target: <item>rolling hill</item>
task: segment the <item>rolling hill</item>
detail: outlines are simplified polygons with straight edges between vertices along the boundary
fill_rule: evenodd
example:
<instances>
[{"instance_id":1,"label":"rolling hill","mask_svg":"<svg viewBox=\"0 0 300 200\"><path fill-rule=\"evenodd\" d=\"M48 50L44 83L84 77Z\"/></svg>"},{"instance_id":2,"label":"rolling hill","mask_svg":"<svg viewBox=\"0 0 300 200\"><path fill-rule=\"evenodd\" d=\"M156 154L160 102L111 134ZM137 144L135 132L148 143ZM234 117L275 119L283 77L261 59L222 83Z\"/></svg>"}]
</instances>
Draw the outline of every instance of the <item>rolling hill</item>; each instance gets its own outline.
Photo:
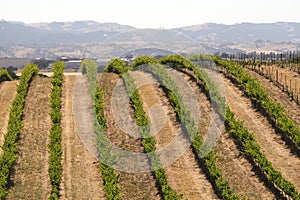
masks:
<instances>
[{"instance_id":1,"label":"rolling hill","mask_svg":"<svg viewBox=\"0 0 300 200\"><path fill-rule=\"evenodd\" d=\"M27 24L20 22L11 22L2 20L0 23L0 45L16 45L20 44L25 45L32 45L37 43L46 44L72 43L89 42L101 42L112 36L127 32L123 37L118 37L118 41L138 40L139 39L154 41L172 41L175 39L182 39L182 37L168 37L169 33L177 34L182 33L192 40L201 41L244 41L267 40L275 42L300 42L300 23L279 22L275 23L263 23L259 24L251 23L243 23L230 25L210 23L171 29L139 29L131 26L114 23L102 23L91 21L60 22ZM130 31L134 31L143 37L138 38L130 37Z\"/></svg>"}]
</instances>

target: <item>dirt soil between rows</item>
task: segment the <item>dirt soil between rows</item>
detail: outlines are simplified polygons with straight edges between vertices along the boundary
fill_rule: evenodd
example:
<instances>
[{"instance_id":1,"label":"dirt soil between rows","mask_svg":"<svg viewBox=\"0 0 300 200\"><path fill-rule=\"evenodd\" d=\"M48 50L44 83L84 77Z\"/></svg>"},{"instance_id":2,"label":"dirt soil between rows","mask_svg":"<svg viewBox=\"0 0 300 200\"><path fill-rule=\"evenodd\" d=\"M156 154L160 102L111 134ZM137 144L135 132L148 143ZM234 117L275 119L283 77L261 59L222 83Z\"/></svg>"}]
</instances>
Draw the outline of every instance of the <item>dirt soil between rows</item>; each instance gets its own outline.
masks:
<instances>
[{"instance_id":1,"label":"dirt soil between rows","mask_svg":"<svg viewBox=\"0 0 300 200\"><path fill-rule=\"evenodd\" d=\"M69 76L64 76L62 99L62 147L63 153L62 160L63 168L62 173L61 194L61 199L89 199L102 200L106 199L102 185L102 180L100 175L99 162L85 147L77 133L74 122L74 118L72 108L73 103L73 92L76 76L67 75ZM88 85L83 85L80 92L84 95L87 95L84 89L84 87ZM76 101L75 97L74 101Z\"/></svg>"},{"instance_id":2,"label":"dirt soil between rows","mask_svg":"<svg viewBox=\"0 0 300 200\"><path fill-rule=\"evenodd\" d=\"M4 140L4 136L7 131L8 122L9 118L9 113L11 105L16 95L16 89L19 81L5 81L1 83L0 84L0 147L1 147L3 144ZM0 155L1 155L2 149L0 148Z\"/></svg>"}]
</instances>

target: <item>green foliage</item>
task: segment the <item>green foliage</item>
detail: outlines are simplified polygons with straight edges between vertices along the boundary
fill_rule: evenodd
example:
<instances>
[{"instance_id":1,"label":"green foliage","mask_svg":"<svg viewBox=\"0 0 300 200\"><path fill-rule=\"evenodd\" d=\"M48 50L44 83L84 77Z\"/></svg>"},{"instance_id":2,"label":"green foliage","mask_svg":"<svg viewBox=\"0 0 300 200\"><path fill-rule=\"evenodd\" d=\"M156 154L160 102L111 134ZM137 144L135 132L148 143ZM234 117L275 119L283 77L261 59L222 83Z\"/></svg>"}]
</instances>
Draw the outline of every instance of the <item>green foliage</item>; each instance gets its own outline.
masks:
<instances>
[{"instance_id":1,"label":"green foliage","mask_svg":"<svg viewBox=\"0 0 300 200\"><path fill-rule=\"evenodd\" d=\"M18 149L17 148L17 141L21 130L23 125L22 120L23 109L25 104L25 99L27 95L29 84L32 79L32 77L38 73L38 67L33 64L28 64L22 71L22 75L21 75L19 84L17 88L17 94L11 106L7 132L5 135L4 142L2 149L3 151L0 157L0 200L5 199L8 193L10 175L16 162Z\"/></svg>"},{"instance_id":2,"label":"green foliage","mask_svg":"<svg viewBox=\"0 0 300 200\"><path fill-rule=\"evenodd\" d=\"M98 85L98 78L97 65L95 61L90 59L86 59L81 62L81 66L83 70L84 71L86 72L89 82L89 89L92 99L93 103L95 103L95 96Z\"/></svg>"},{"instance_id":3,"label":"green foliage","mask_svg":"<svg viewBox=\"0 0 300 200\"><path fill-rule=\"evenodd\" d=\"M50 102L51 112L50 114L52 122L52 126L50 132L50 143L48 146L48 150L50 155L49 160L49 168L48 170L50 178L50 182L52 186L51 193L49 199L53 200L55 199L59 199L59 194L62 172L62 165L61 161L62 157L62 148L61 144L62 138L61 119L62 115L61 110L61 98L62 92L63 74L65 66L63 62L58 62L54 64L53 71L52 82L51 80L52 86Z\"/></svg>"},{"instance_id":4,"label":"green foliage","mask_svg":"<svg viewBox=\"0 0 300 200\"><path fill-rule=\"evenodd\" d=\"M118 58L114 59L108 64L108 65L105 70L105 72L110 72L115 73L121 75L125 73L129 70L129 67L126 66L126 62L125 62Z\"/></svg>"},{"instance_id":5,"label":"green foliage","mask_svg":"<svg viewBox=\"0 0 300 200\"><path fill-rule=\"evenodd\" d=\"M152 57L146 56L140 56L138 57L134 60L130 66L130 69L134 69L135 67L140 66L146 64L153 64L158 62Z\"/></svg>"},{"instance_id":6,"label":"green foliage","mask_svg":"<svg viewBox=\"0 0 300 200\"><path fill-rule=\"evenodd\" d=\"M13 79L12 78L6 69L0 69L0 83L4 81L12 81Z\"/></svg>"},{"instance_id":7,"label":"green foliage","mask_svg":"<svg viewBox=\"0 0 300 200\"><path fill-rule=\"evenodd\" d=\"M88 78L89 82L89 90L93 105L93 112L97 120L94 125L94 131L96 135L97 150L99 151L100 161L99 165L105 193L107 200L121 200L122 198L121 194L121 190L118 186L118 178L114 170L111 166L115 163L115 157L111 150L110 142L106 136L105 131L107 128L107 122L104 116L104 93L102 89L98 85L97 70L97 66L95 61L87 59L87 60L82 61L82 66Z\"/></svg>"},{"instance_id":8,"label":"green foliage","mask_svg":"<svg viewBox=\"0 0 300 200\"><path fill-rule=\"evenodd\" d=\"M193 71L196 77L203 83L204 87L204 91L212 102L212 106L216 106L216 111L222 116L220 117L224 117L226 112L225 99L219 92L216 85L213 82L202 68L197 67L185 58L179 55L169 55L171 56L166 56L162 58L159 62L162 64L166 64L171 65L172 68L179 69L179 70L183 69L187 69ZM199 59L206 59L210 60L210 56L204 55L200 55L192 57L190 58Z\"/></svg>"},{"instance_id":9,"label":"green foliage","mask_svg":"<svg viewBox=\"0 0 300 200\"><path fill-rule=\"evenodd\" d=\"M105 130L107 129L107 122L105 117L104 116L104 97L103 99L104 94L103 90L99 87L97 87L95 96L96 100L95 102L96 116L99 123L101 127Z\"/></svg>"},{"instance_id":10,"label":"green foliage","mask_svg":"<svg viewBox=\"0 0 300 200\"><path fill-rule=\"evenodd\" d=\"M188 59L192 61L206 61L211 60L211 56L206 54L195 54L188 57Z\"/></svg>"},{"instance_id":11,"label":"green foliage","mask_svg":"<svg viewBox=\"0 0 300 200\"><path fill-rule=\"evenodd\" d=\"M118 179L115 173L114 169L102 163L100 163L101 176L102 176L105 193L108 200L121 200L122 198L120 194L120 190L117 185Z\"/></svg>"},{"instance_id":12,"label":"green foliage","mask_svg":"<svg viewBox=\"0 0 300 200\"><path fill-rule=\"evenodd\" d=\"M281 131L290 137L294 142L299 149L300 147L300 128L296 125L294 121L287 117L285 113L286 113L285 109L278 103L271 100L268 96L266 92L263 88L259 81L252 77L240 66L233 62L220 60L222 59L218 57L214 57L214 61L220 66L224 67L227 71L229 73L235 77L239 82L240 85L245 88L245 93L254 101L258 104L261 105L272 119L274 123L278 126Z\"/></svg>"},{"instance_id":13,"label":"green foliage","mask_svg":"<svg viewBox=\"0 0 300 200\"><path fill-rule=\"evenodd\" d=\"M159 62L162 64L167 64L171 65L172 68L179 69L186 68L192 70L193 66L193 64L188 61L188 60L183 57L179 55L168 55L170 56L166 56L160 59Z\"/></svg>"}]
</instances>

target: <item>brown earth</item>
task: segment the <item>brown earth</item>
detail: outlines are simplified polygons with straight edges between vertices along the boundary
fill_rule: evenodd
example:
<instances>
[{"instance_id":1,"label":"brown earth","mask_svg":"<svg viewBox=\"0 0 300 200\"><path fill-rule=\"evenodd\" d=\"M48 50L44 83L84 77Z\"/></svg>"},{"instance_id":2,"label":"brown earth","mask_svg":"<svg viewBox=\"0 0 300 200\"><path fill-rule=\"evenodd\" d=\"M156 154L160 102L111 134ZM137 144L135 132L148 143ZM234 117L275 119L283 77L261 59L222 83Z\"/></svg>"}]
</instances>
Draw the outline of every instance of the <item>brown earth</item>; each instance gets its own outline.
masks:
<instances>
[{"instance_id":1,"label":"brown earth","mask_svg":"<svg viewBox=\"0 0 300 200\"><path fill-rule=\"evenodd\" d=\"M14 184L9 192L8 199L48 199L51 188L48 171L48 160L49 156L47 146L49 142L49 137L48 137L52 123L49 115L50 109L49 105L50 101L51 82L51 78L43 78L38 76L33 79L30 85L26 99L25 107L23 111L23 121L24 125L20 134L18 148L19 146L19 152L15 169L12 179Z\"/></svg>"},{"instance_id":2,"label":"brown earth","mask_svg":"<svg viewBox=\"0 0 300 200\"><path fill-rule=\"evenodd\" d=\"M224 82L225 87L226 91L226 99L229 106L232 111L236 114L236 118L244 121L244 125L252 132L253 132L257 141L261 148L261 151L265 154L267 158L273 165L275 169L280 171L284 178L288 180L294 184L298 192L300 192L300 159L292 153L286 145L286 143L282 140L280 135L275 132L271 125L265 117L253 108L250 100L244 96L242 91L241 91L226 78L222 75L221 77ZM209 73L214 73L216 72L209 71Z\"/></svg>"},{"instance_id":3,"label":"brown earth","mask_svg":"<svg viewBox=\"0 0 300 200\"><path fill-rule=\"evenodd\" d=\"M263 183L255 173L253 167L249 161L242 155L235 143L233 138L230 137L230 134L223 129L222 133L215 148L214 148L219 157L217 161L217 165L222 171L224 179L228 181L230 186L235 193L242 199L244 198L249 199L275 199L274 195ZM202 127L201 129L207 130L207 128L210 118L206 117L212 114L210 103L204 93L201 92L199 87L192 77L183 73L178 73L182 76L190 83L197 95L199 99L199 103L201 108L206 111L201 118L204 123L199 124L206 124L206 128ZM188 73L192 75L191 71Z\"/></svg>"},{"instance_id":4,"label":"brown earth","mask_svg":"<svg viewBox=\"0 0 300 200\"><path fill-rule=\"evenodd\" d=\"M218 139L222 132L222 129L224 129L224 121L220 119L219 115L212 109L211 104L208 100L206 96L197 85L197 80L191 72L187 70L183 73L176 70L172 70L168 69L169 74L176 83L181 94L184 103L186 108L191 111L191 116L194 121L195 125L198 126L199 133L203 136L203 143L208 151L214 148ZM190 73L190 76L186 75Z\"/></svg>"},{"instance_id":5,"label":"brown earth","mask_svg":"<svg viewBox=\"0 0 300 200\"><path fill-rule=\"evenodd\" d=\"M136 152L143 153L144 149L142 145L140 137L134 137L139 134L134 132L134 135L130 135L122 130L120 129L120 125L115 120L112 109L111 100L114 87L115 88L119 78L116 74L107 73L103 73L100 80L100 86L104 89L105 95L105 116L107 120L108 127L106 132L107 136L111 142L120 148L129 152ZM118 177L118 186L122 189L121 194L123 195L123 199L131 200L138 199L150 199L148 200L157 199L162 199L156 186L156 182L151 172L146 172L132 173L120 170L116 170ZM120 109L129 109L129 115L127 118L133 117L133 111L130 107L128 99L126 96L126 90L124 85L121 80L119 87L117 91L124 95L117 95L119 104L124 105L124 107ZM149 163L144 164L146 169L150 169ZM126 159L125 157L124 161L124 165L128 164ZM121 163L123 158L117 158L121 160L119 160Z\"/></svg>"},{"instance_id":6,"label":"brown earth","mask_svg":"<svg viewBox=\"0 0 300 200\"><path fill-rule=\"evenodd\" d=\"M249 161L243 156L228 132L224 132L221 137L217 146L216 147L216 151L220 157L217 161L217 164L220 168L222 170L224 179L228 181L230 186L235 193L242 199L272 199L276 199L275 195L268 189L255 173L253 167Z\"/></svg>"},{"instance_id":7,"label":"brown earth","mask_svg":"<svg viewBox=\"0 0 300 200\"><path fill-rule=\"evenodd\" d=\"M105 195L103 189L101 179L100 172L97 159L85 148L76 132L73 113L72 109L73 101L73 89L76 76L64 76L62 99L62 148L63 152L62 161L63 167L62 172L61 195L61 199L105 199Z\"/></svg>"},{"instance_id":8,"label":"brown earth","mask_svg":"<svg viewBox=\"0 0 300 200\"><path fill-rule=\"evenodd\" d=\"M175 140L176 148L167 150L164 153L160 151L160 158L165 167L167 178L168 176L168 182L173 189L179 194L183 194L183 197L191 200L208 199L215 199L217 198L211 185L202 171L199 167L190 146L189 142L185 140L183 135L179 127L179 124L176 119L176 116L167 98L160 87L158 87L158 83L150 75L143 72L134 72L133 75L137 78L137 82L146 80L150 80L151 84L146 84L139 89L143 102L144 109L149 117L149 111L154 105L160 105L164 112L164 117L159 112L157 117L154 112L150 114L154 116L152 118L156 117L165 121L165 125L155 136L156 142L156 146L159 151L174 141L176 137L181 138L176 142ZM174 161L168 159L173 156L172 152L179 150L179 151L184 150L178 159Z\"/></svg>"},{"instance_id":9,"label":"brown earth","mask_svg":"<svg viewBox=\"0 0 300 200\"><path fill-rule=\"evenodd\" d=\"M0 84L0 146L0 148L3 144L4 140L4 135L7 131L8 122L9 118L9 113L11 105L16 95L16 90L18 82L19 81L5 81ZM0 155L2 151L1 147L0 149Z\"/></svg>"},{"instance_id":10,"label":"brown earth","mask_svg":"<svg viewBox=\"0 0 300 200\"><path fill-rule=\"evenodd\" d=\"M296 122L299 127L300 123L300 106L296 104L296 102L291 100L289 96L278 87L272 82L268 79L267 79L263 76L253 71L246 68L245 69L251 76L256 78L257 79L261 82L263 87L266 91L269 97L273 100L279 103L285 108L286 112L286 114Z\"/></svg>"}]
</instances>

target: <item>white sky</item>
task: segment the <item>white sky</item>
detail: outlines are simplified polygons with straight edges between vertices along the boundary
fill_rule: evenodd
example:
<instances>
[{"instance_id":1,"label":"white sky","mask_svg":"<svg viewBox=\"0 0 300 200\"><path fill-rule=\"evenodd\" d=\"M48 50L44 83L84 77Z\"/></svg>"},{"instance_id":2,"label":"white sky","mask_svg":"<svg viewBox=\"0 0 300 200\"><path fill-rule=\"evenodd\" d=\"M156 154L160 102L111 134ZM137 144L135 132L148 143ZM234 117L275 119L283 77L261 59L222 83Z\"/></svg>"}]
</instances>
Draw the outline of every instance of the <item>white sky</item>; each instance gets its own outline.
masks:
<instances>
[{"instance_id":1,"label":"white sky","mask_svg":"<svg viewBox=\"0 0 300 200\"><path fill-rule=\"evenodd\" d=\"M182 1L170 0L109 0L105 1L101 0L87 0L83 1L71 0L5 0L0 7L0 20L3 19L7 21L21 21L26 23L39 22L91 20L101 22L115 22L126 25L130 25L139 28L171 28L205 23L209 22L229 24L244 22L300 22L300 0L219 0L186 0Z\"/></svg>"}]
</instances>

